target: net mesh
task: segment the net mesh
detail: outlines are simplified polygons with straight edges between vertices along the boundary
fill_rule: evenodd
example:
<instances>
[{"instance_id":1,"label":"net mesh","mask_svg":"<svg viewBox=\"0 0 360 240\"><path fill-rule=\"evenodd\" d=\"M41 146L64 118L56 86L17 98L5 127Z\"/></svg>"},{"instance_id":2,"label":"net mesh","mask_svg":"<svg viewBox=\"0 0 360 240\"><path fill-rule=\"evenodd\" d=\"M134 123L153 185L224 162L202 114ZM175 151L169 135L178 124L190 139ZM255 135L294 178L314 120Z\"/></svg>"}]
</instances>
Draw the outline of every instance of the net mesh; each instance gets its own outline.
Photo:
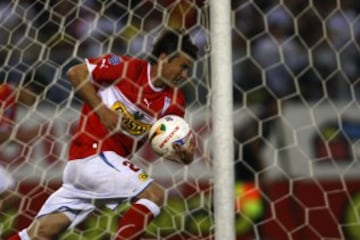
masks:
<instances>
[{"instance_id":1,"label":"net mesh","mask_svg":"<svg viewBox=\"0 0 360 240\"><path fill-rule=\"evenodd\" d=\"M303 0L263 1L232 0L232 42L234 111L235 129L234 133L235 155L234 164L236 179L234 206L237 238L245 239L359 239L359 193L360 189L358 155L360 120L358 101L359 75L360 4L356 1L307 1ZM192 80L182 85L189 108L186 118L193 128L198 146L194 163L186 168L160 159L150 163L147 159L153 154L147 146L133 159L166 188L166 203L159 217L148 226L144 239L212 239L214 231L212 192L210 110L208 98L211 91L208 61L211 55L208 33L208 1L138 0L114 1L82 0L48 0L0 1L0 82L21 88L30 87L35 99L17 103L15 123L10 135L0 146L0 164L16 181L14 190L23 198L18 211L16 207L1 211L0 233L4 237L27 226L48 196L60 186L63 168L67 160L69 140L77 125L81 101L75 94L65 74L70 67L87 57L98 56L111 52L142 57L146 56L154 40L164 26L187 30L200 49L200 59L193 69ZM116 219L129 206L125 205L115 212L99 208L78 227L63 234L60 239L109 239L116 230Z\"/></svg>"}]
</instances>

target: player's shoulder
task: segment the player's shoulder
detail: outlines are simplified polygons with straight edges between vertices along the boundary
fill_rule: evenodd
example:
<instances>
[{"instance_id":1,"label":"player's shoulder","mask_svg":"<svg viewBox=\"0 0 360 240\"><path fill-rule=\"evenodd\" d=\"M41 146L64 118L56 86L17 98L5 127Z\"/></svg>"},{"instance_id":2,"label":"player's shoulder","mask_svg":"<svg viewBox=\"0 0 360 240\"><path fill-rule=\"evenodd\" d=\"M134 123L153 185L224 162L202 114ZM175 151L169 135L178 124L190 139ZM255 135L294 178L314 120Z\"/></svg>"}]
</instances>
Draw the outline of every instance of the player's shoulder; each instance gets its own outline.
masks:
<instances>
[{"instance_id":1,"label":"player's shoulder","mask_svg":"<svg viewBox=\"0 0 360 240\"><path fill-rule=\"evenodd\" d=\"M131 56L125 55L123 56L122 56L124 63L125 64L126 64L127 73L133 80L137 79L143 81L145 81L145 79L141 79L145 76L147 77L147 74L148 62L142 59ZM140 77L143 76L142 78Z\"/></svg>"},{"instance_id":2,"label":"player's shoulder","mask_svg":"<svg viewBox=\"0 0 360 240\"><path fill-rule=\"evenodd\" d=\"M99 56L101 57L94 58L90 57L86 59L91 61L89 62L98 62L100 63L105 60L105 63L111 65L115 66L121 64L125 63L127 64L146 65L147 63L147 61L139 58L128 55L121 55L113 53L106 53L106 54Z\"/></svg>"},{"instance_id":3,"label":"player's shoulder","mask_svg":"<svg viewBox=\"0 0 360 240\"><path fill-rule=\"evenodd\" d=\"M136 57L128 55L122 55L111 53L110 53L103 55L102 58L106 58L108 61L110 63L114 65L118 64L122 62L127 62L133 64L147 64L147 61L143 59Z\"/></svg>"},{"instance_id":4,"label":"player's shoulder","mask_svg":"<svg viewBox=\"0 0 360 240\"><path fill-rule=\"evenodd\" d=\"M146 65L149 63L146 60L132 56L126 55L121 55L123 56L119 56L125 61L130 63L128 64L139 65Z\"/></svg>"}]
</instances>

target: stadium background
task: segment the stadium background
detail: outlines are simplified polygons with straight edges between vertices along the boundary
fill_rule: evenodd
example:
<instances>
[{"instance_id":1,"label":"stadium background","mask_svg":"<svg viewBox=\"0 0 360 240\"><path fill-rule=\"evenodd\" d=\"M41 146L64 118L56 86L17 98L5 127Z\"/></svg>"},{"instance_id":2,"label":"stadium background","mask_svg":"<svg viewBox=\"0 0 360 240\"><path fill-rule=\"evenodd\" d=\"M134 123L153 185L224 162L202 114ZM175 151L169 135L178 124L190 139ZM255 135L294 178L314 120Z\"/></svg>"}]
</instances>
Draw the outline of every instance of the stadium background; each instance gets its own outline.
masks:
<instances>
[{"instance_id":1,"label":"stadium background","mask_svg":"<svg viewBox=\"0 0 360 240\"><path fill-rule=\"evenodd\" d=\"M251 120L263 126L271 122L271 133L260 130L255 135L262 144L260 155L261 163L255 166L245 164L246 172L255 177L259 192L253 189L248 176L238 180L239 186L251 186L243 191L241 213L236 215L236 226L238 238L281 239L356 239L360 237L359 224L360 184L358 163L360 118L357 102L359 97L360 23L360 3L356 1L317 1L313 0L255 1L233 0L232 5L234 118L236 127L240 129ZM28 73L32 73L33 80L46 89L40 103L30 109L21 108L18 116L20 133L28 136L28 142L8 142L0 146L0 160L18 180L18 190L26 194L21 215L15 218L11 211L2 216L0 231L5 234L28 224L48 195L59 186L67 151L66 144L76 123L80 100L72 97L73 91L64 74L69 67L85 57L99 55L107 51L143 56L163 24L187 28L201 48L201 60L194 70L194 81L183 86L190 108L188 118L195 130L199 147L195 164L186 169L161 161L155 161L153 166L138 155L134 158L169 189L169 202L160 218L148 228L148 238L155 238L158 234L167 239L211 239L213 229L211 194L211 147L208 97L211 92L207 62L210 56L207 35L207 21L202 16L208 12L207 1L173 1L169 0L149 1L97 1L93 0L31 1L5 1L0 1L1 63L0 80L19 85ZM107 239L113 229L110 220L116 215L100 210L77 230L67 234L63 238ZM257 116L257 111L269 106L270 101L280 105L281 111L272 113L264 119ZM253 142L253 138L241 138L234 141L242 149ZM153 154L145 148L143 155ZM168 10L169 18L165 17L164 10ZM241 156L233 162L241 162Z\"/></svg>"}]
</instances>

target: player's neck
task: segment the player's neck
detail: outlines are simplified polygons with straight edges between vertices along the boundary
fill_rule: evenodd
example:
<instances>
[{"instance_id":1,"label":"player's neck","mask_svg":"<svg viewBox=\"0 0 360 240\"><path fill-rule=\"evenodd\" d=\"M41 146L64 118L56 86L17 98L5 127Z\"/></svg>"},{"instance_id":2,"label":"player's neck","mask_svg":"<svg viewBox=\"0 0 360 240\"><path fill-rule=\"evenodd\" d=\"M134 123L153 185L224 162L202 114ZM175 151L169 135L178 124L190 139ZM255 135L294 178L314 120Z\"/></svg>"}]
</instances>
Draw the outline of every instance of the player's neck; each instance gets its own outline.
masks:
<instances>
[{"instance_id":1,"label":"player's neck","mask_svg":"<svg viewBox=\"0 0 360 240\"><path fill-rule=\"evenodd\" d=\"M151 79L153 85L157 88L164 88L165 86L165 85L161 79L159 78L153 78L155 79Z\"/></svg>"},{"instance_id":2,"label":"player's neck","mask_svg":"<svg viewBox=\"0 0 360 240\"><path fill-rule=\"evenodd\" d=\"M165 85L162 80L160 76L159 69L158 65L157 64L153 64L152 66L151 64L150 75L150 79L153 85L158 88L162 88L166 86Z\"/></svg>"}]
</instances>

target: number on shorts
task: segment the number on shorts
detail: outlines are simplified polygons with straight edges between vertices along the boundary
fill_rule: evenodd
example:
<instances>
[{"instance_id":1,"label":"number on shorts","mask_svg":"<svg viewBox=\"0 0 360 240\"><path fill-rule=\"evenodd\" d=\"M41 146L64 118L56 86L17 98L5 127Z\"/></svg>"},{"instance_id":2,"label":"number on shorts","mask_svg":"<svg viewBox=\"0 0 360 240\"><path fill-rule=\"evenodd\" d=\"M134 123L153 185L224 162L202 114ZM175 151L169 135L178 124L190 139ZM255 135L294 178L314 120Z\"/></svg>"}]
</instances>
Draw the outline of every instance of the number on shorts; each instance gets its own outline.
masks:
<instances>
[{"instance_id":1,"label":"number on shorts","mask_svg":"<svg viewBox=\"0 0 360 240\"><path fill-rule=\"evenodd\" d=\"M140 170L141 169L129 161L125 160L124 162L123 160L123 165L129 167L132 171L136 172Z\"/></svg>"}]
</instances>

